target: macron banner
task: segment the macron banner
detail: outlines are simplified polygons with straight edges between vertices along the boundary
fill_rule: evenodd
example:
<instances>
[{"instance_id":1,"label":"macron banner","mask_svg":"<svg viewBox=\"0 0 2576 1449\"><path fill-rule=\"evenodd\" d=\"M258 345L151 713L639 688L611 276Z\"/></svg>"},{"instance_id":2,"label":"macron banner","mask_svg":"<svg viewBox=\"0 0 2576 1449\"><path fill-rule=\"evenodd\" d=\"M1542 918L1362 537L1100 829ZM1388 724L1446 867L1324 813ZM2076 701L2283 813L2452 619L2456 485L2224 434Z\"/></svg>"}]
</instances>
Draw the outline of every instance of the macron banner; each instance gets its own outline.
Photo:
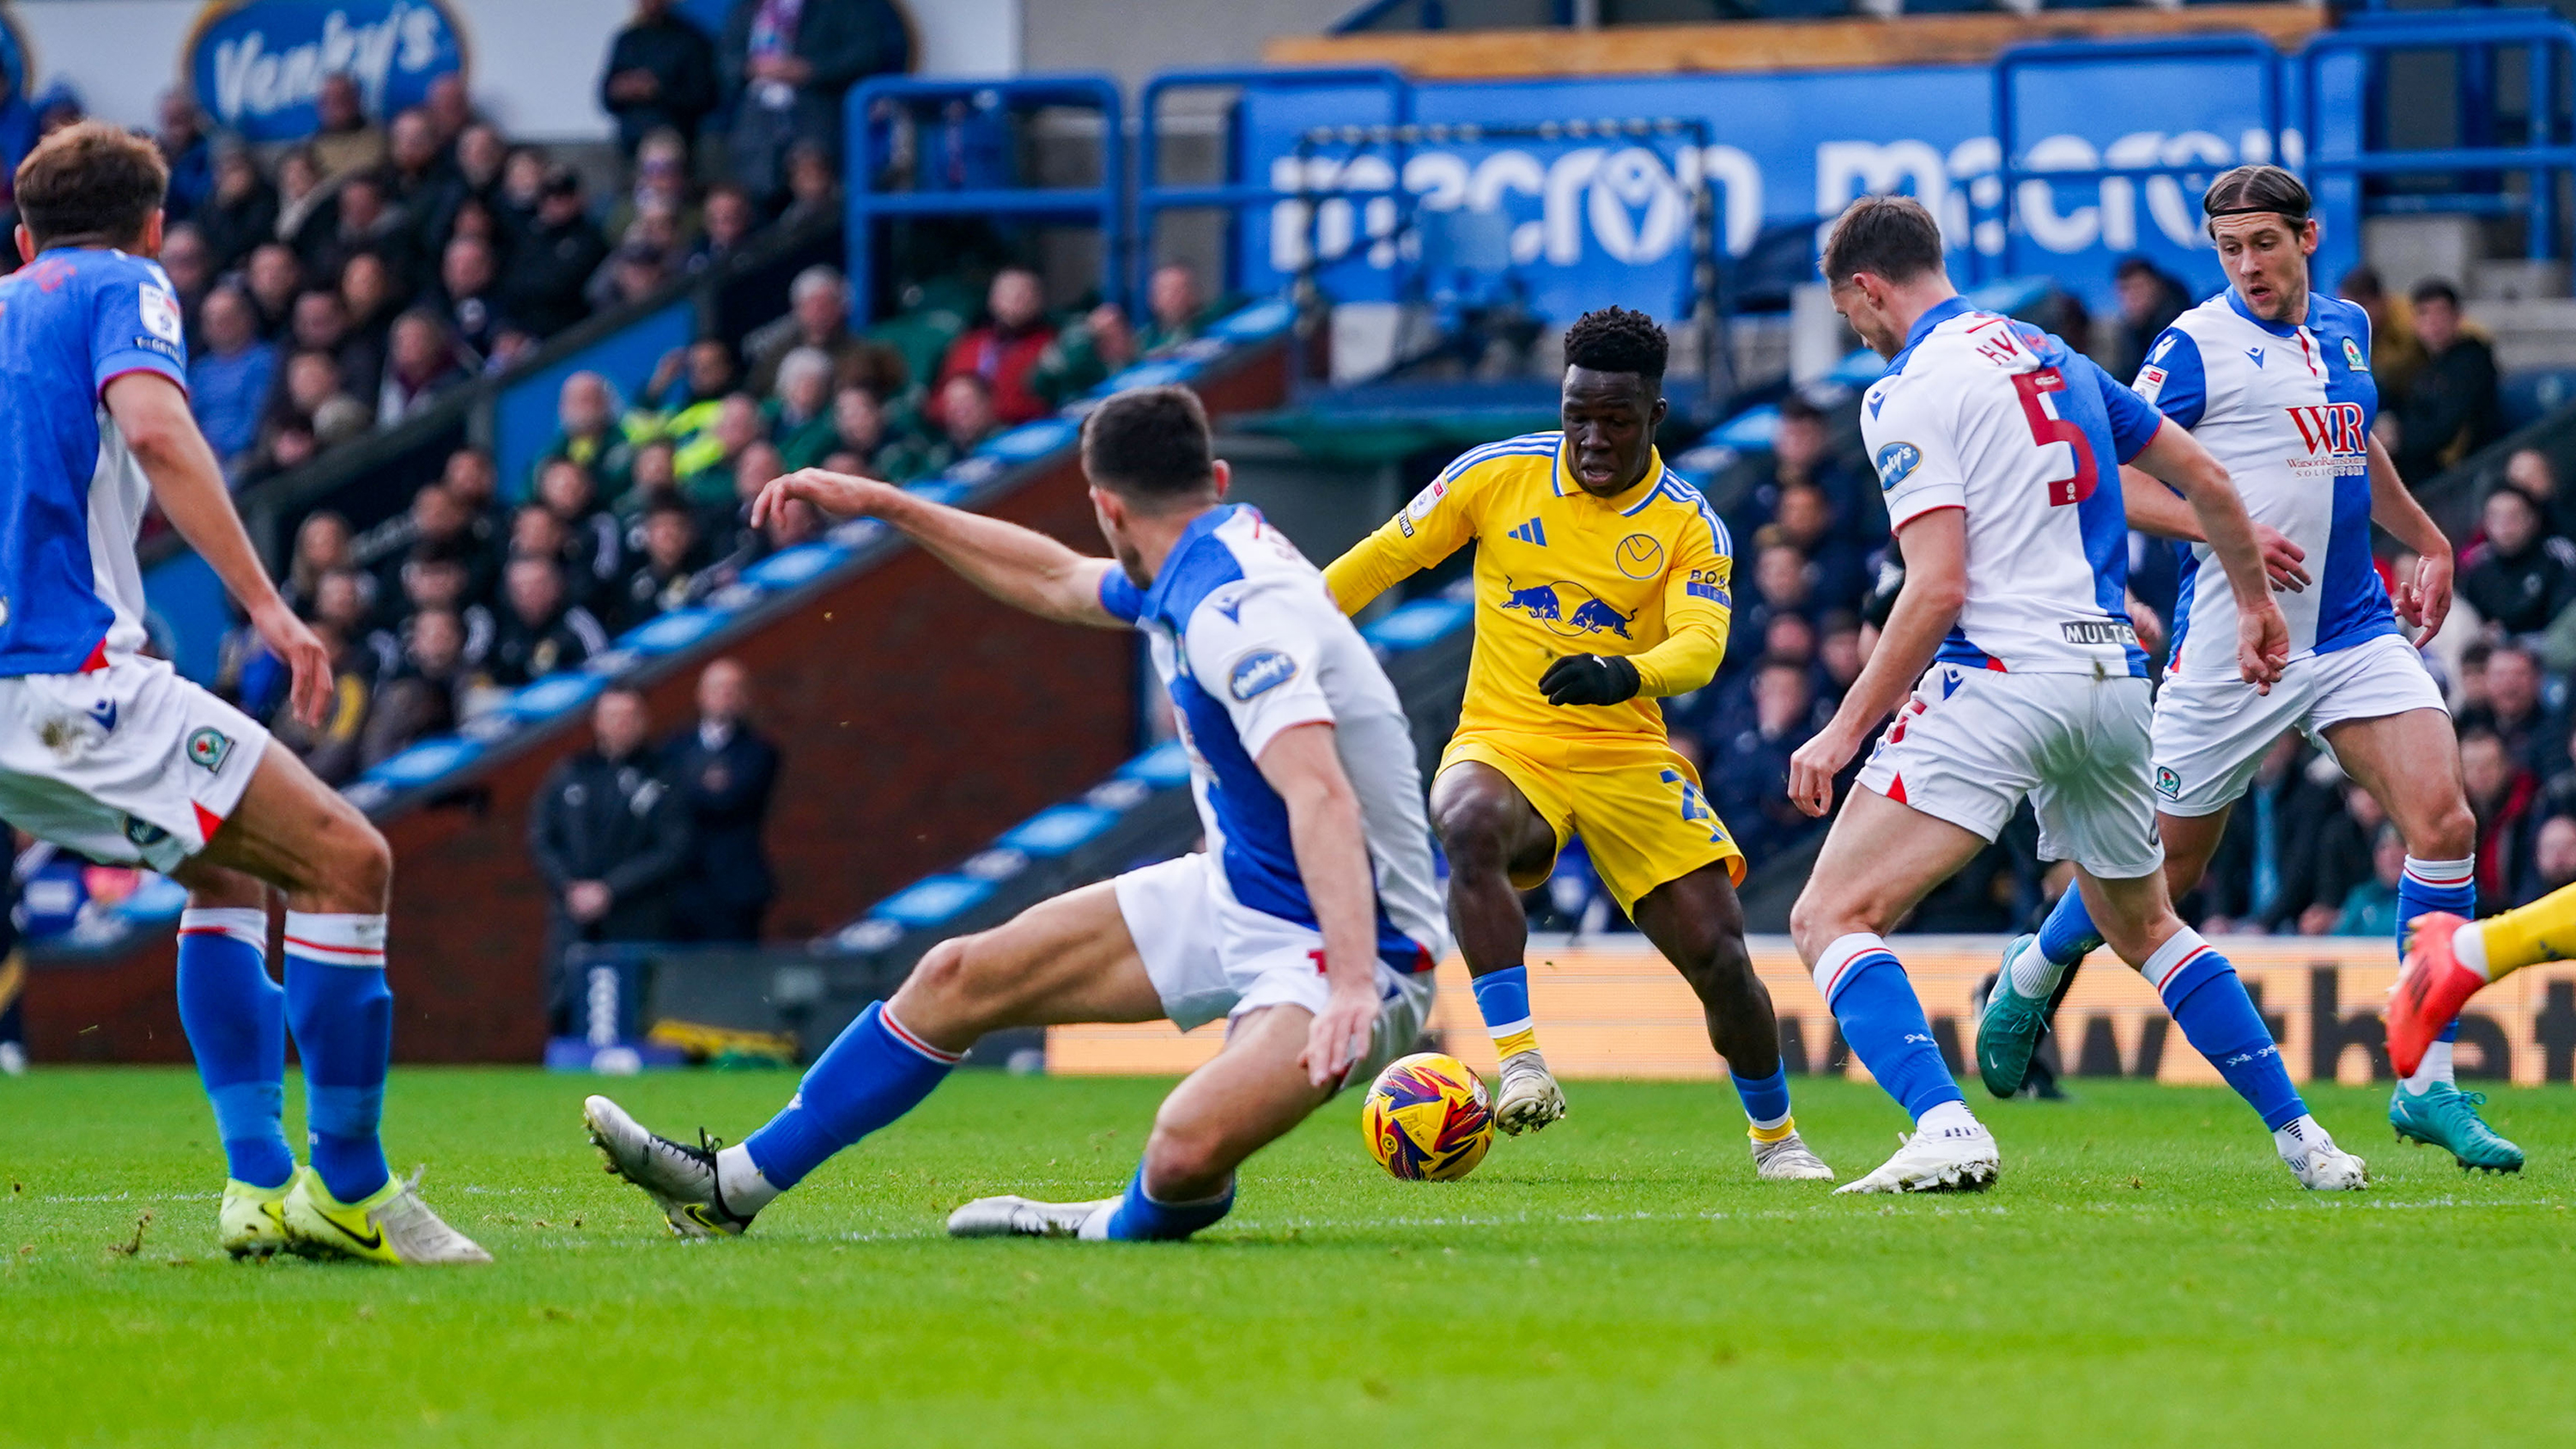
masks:
<instances>
[{"instance_id":1,"label":"macron banner","mask_svg":"<svg viewBox=\"0 0 2576 1449\"><path fill-rule=\"evenodd\" d=\"M1534 937L1528 955L1531 1004L1541 1046L1554 1072L1566 1078L1716 1079L1724 1067L1709 1045L1699 1003L1673 969L1638 936L1568 945ZM2246 937L2213 942L2233 961L2279 1042L2293 1079L2358 1083L2390 1079L2379 1007L2397 971L2393 943L2381 938ZM2218 1073L2183 1040L2156 996L2137 973L2103 950L2090 957L2058 1014L2055 1036L2066 1070L2077 1075L2130 1077L2174 1084L2220 1085ZM2519 971L2473 999L2463 1016L2457 1058L2460 1075L2530 1085L2576 1078L2576 963ZM1975 1100L1971 992L1998 960L2005 937L1898 937L1890 941L1921 999L1944 1054ZM1186 1072L1212 1058L1224 1040L1221 1022L1184 1036L1167 1024L1051 1028L1047 1037L1047 1071L1059 1074L1167 1075ZM1788 1071L1868 1077L1845 1048L1811 978L1784 937L1755 937L1753 960L1776 1005ZM1491 1078L1497 1061L1474 1004L1463 962L1443 963L1431 1029L1440 1047Z\"/></svg>"},{"instance_id":2,"label":"macron banner","mask_svg":"<svg viewBox=\"0 0 2576 1449\"><path fill-rule=\"evenodd\" d=\"M1716 234L1725 257L1743 257L1764 227L1829 218L1861 194L1899 190L1922 199L1942 219L1962 286L2010 273L2051 275L2089 302L2107 306L2114 262L2140 252L2205 292L2223 284L2214 253L2200 231L2199 190L2215 172L2244 161L2299 160L2309 141L2291 133L2275 159L2253 57L2107 59L2017 71L2012 86L2020 164L2038 172L2169 166L2191 168L2187 176L2019 182L2016 235L2007 260L1991 66L1421 84L1413 90L1416 123L1524 127L1553 122L1705 121L1706 135L1460 137L1404 145L1308 132L1391 121L1388 94L1370 87L1248 91L1241 106L1242 177L1283 190L1404 190L1422 212L1497 213L1500 222L1462 231L1505 249L1537 312L1561 321L1611 301L1671 318L1682 313L1690 276L1690 196L1705 176L1714 188ZM1287 282L1311 253L1323 258L1322 283L1340 301L1398 297L1421 250L1421 229L1404 232L1393 196L1282 204L1248 216L1237 237L1241 289L1260 293ZM2358 259L2357 214L2347 185L2321 187L2322 275L2331 278ZM2321 155L2348 153L2357 135L2358 69L2328 65Z\"/></svg>"}]
</instances>

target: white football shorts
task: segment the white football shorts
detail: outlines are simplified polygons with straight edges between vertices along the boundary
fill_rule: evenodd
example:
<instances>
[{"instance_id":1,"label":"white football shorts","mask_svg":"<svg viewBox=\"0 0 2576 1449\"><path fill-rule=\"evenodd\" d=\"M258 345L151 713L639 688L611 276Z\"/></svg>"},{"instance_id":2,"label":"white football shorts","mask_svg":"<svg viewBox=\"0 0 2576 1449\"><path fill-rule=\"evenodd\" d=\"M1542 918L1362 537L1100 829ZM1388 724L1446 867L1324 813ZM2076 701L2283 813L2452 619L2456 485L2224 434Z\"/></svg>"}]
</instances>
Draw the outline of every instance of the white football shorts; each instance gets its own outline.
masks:
<instances>
[{"instance_id":1,"label":"white football shorts","mask_svg":"<svg viewBox=\"0 0 2576 1449\"><path fill-rule=\"evenodd\" d=\"M1169 1018L1184 1032L1221 1017L1231 1019L1263 1007L1288 1003L1319 1013L1328 1000L1328 982L1321 966L1322 936L1317 930L1246 907L1234 897L1218 858L1206 853L1194 853L1122 874L1113 882L1121 912ZM1389 1062L1412 1051L1429 1020L1435 991L1432 971L1400 972L1380 960L1377 966L1381 1008L1367 1053L1345 1074L1344 1085L1369 1080Z\"/></svg>"},{"instance_id":2,"label":"white football shorts","mask_svg":"<svg viewBox=\"0 0 2576 1449\"><path fill-rule=\"evenodd\" d=\"M2323 730L2347 721L2387 717L2417 709L2447 710L2447 704L2416 649L2399 635L2383 635L2346 649L2292 660L2267 696L2228 673L2205 677L2169 676L2156 702L2152 727L2155 796L2160 811L2179 817L2203 817L2229 807L2246 792L2264 754L2284 732L2296 728L2324 749Z\"/></svg>"},{"instance_id":3,"label":"white football shorts","mask_svg":"<svg viewBox=\"0 0 2576 1449\"><path fill-rule=\"evenodd\" d=\"M2098 879L2140 878L2159 869L2163 860L2149 787L2150 688L2146 679L2050 673L2014 674L1943 663L1928 670L1866 762L1857 781L1889 798L1993 841L2026 796L2039 821L2039 856L2045 860L2071 859Z\"/></svg>"},{"instance_id":4,"label":"white football shorts","mask_svg":"<svg viewBox=\"0 0 2576 1449\"><path fill-rule=\"evenodd\" d=\"M142 656L118 656L105 668L82 673L0 678L0 820L102 862L139 863L165 873L203 848L209 836L235 810L271 738L262 725L175 672L167 662Z\"/></svg>"}]
</instances>

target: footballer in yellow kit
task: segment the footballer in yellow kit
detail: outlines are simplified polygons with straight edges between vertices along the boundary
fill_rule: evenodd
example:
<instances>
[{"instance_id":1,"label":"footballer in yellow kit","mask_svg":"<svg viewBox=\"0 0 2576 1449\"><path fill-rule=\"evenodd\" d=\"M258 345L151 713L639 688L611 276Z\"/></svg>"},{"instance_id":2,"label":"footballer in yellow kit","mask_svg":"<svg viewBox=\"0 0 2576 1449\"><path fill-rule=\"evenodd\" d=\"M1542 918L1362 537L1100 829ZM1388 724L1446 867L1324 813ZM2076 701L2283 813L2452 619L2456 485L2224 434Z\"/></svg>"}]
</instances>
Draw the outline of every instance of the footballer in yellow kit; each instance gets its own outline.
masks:
<instances>
[{"instance_id":1,"label":"footballer in yellow kit","mask_svg":"<svg viewBox=\"0 0 2576 1449\"><path fill-rule=\"evenodd\" d=\"M1324 570L1340 607L1354 614L1395 583L1475 541L1476 637L1462 714L1432 790L1432 819L1450 863L1450 913L1503 1068L1496 1123L1515 1134L1562 1116L1564 1098L1538 1051L1528 1002L1523 892L1545 881L1564 842L1578 833L1605 886L1702 998L1716 1049L1727 1058L1751 1121L1756 1164L1765 1178L1832 1177L1794 1133L1770 997L1752 972L1734 888L1745 870L1744 856L1704 797L1695 768L1670 746L1659 700L1706 686L1722 659L1732 611L1730 541L1712 506L1664 465L1652 438L1667 409L1661 388L1668 343L1650 318L1615 307L1587 314L1567 333L1561 431L1529 434L1469 450L1396 515Z\"/></svg>"}]
</instances>

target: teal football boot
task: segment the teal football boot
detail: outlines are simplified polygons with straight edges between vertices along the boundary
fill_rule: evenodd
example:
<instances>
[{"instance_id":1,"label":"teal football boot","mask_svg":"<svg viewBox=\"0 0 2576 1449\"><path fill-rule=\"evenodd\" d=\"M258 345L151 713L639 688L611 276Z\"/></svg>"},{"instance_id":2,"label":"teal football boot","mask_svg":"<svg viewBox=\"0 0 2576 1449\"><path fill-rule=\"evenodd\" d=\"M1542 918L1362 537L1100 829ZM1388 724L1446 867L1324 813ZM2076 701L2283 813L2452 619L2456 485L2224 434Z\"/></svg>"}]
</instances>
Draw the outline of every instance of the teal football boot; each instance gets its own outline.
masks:
<instances>
[{"instance_id":1,"label":"teal football boot","mask_svg":"<svg viewBox=\"0 0 2576 1449\"><path fill-rule=\"evenodd\" d=\"M2003 954L2000 971L1979 1021L1976 1044L1978 1071L1987 1090L1996 1098L2009 1098L2020 1091L2027 1077L2031 1060L2047 1028L2047 1001L2024 998L2012 991L2012 965L2023 951L2038 949L2036 934L2025 934L2010 941Z\"/></svg>"},{"instance_id":2,"label":"teal football boot","mask_svg":"<svg viewBox=\"0 0 2576 1449\"><path fill-rule=\"evenodd\" d=\"M2518 1145L2502 1137L2479 1117L2476 1108L2488 1101L2484 1093L2464 1093L2449 1083L2435 1083L2422 1093L2411 1093L2401 1081L2390 1098L2389 1119L2398 1139L2437 1146L2451 1152L2463 1170L2520 1172L2526 1159Z\"/></svg>"}]
</instances>

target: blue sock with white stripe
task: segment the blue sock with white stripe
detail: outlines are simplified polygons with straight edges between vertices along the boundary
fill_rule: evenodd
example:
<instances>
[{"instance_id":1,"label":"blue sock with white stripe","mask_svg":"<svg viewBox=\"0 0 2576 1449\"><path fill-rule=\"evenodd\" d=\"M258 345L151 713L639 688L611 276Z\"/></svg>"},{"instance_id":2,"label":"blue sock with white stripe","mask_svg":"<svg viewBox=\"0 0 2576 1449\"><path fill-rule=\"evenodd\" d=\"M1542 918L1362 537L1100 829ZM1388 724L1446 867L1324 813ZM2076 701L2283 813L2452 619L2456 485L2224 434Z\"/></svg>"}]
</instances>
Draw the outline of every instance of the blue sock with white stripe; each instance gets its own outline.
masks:
<instances>
[{"instance_id":1,"label":"blue sock with white stripe","mask_svg":"<svg viewBox=\"0 0 2576 1449\"><path fill-rule=\"evenodd\" d=\"M1537 1049L1529 996L1526 965L1516 964L1471 977L1471 987L1480 1013L1500 1059Z\"/></svg>"},{"instance_id":2,"label":"blue sock with white stripe","mask_svg":"<svg viewBox=\"0 0 2576 1449\"><path fill-rule=\"evenodd\" d=\"M2476 906L2475 857L2443 861L2424 860L2408 855L2398 888L2400 905L2396 944L2402 960L2409 923L2422 914L2439 911L2474 919ZM2435 1085L2454 1084L2454 1047L2460 1026L2455 1016L2427 1049L2415 1074L2403 1083L2408 1091L2420 1094Z\"/></svg>"},{"instance_id":3,"label":"blue sock with white stripe","mask_svg":"<svg viewBox=\"0 0 2576 1449\"><path fill-rule=\"evenodd\" d=\"M1237 1190L1231 1178L1222 1193L1201 1201L1172 1203L1155 1200L1145 1189L1145 1168L1141 1161L1120 1202L1107 1213L1097 1214L1083 1226L1082 1235L1086 1239L1124 1241L1179 1241L1217 1222L1231 1211Z\"/></svg>"},{"instance_id":4,"label":"blue sock with white stripe","mask_svg":"<svg viewBox=\"0 0 2576 1449\"><path fill-rule=\"evenodd\" d=\"M1749 1123L1749 1134L1756 1143L1768 1143L1783 1140L1795 1131L1784 1064L1767 1077L1751 1078L1730 1071L1730 1075Z\"/></svg>"},{"instance_id":5,"label":"blue sock with white stripe","mask_svg":"<svg viewBox=\"0 0 2576 1449\"><path fill-rule=\"evenodd\" d=\"M176 992L181 1020L216 1119L230 1178L259 1188L282 1187L293 1174L296 1162L282 1126L286 993L268 975L265 965L268 913L262 908L189 908L182 912L178 937Z\"/></svg>"},{"instance_id":6,"label":"blue sock with white stripe","mask_svg":"<svg viewBox=\"0 0 2576 1449\"><path fill-rule=\"evenodd\" d=\"M2037 941L2040 952L2050 962L2060 967L2074 966L2091 952L2105 944L2094 926L2079 889L2070 884L2039 928Z\"/></svg>"},{"instance_id":7,"label":"blue sock with white stripe","mask_svg":"<svg viewBox=\"0 0 2576 1449\"><path fill-rule=\"evenodd\" d=\"M2179 931L2151 956L2141 969L2192 1046L2204 1056L2261 1117L2266 1128L2277 1130L2307 1114L2274 1040L2229 960L2188 927Z\"/></svg>"},{"instance_id":8,"label":"blue sock with white stripe","mask_svg":"<svg viewBox=\"0 0 2576 1449\"><path fill-rule=\"evenodd\" d=\"M780 1191L793 1186L833 1154L908 1113L939 1085L963 1054L935 1048L903 1027L881 1003L871 1003L809 1068L789 1105L742 1143L767 1185Z\"/></svg>"},{"instance_id":9,"label":"blue sock with white stripe","mask_svg":"<svg viewBox=\"0 0 2576 1449\"><path fill-rule=\"evenodd\" d=\"M1919 1002L1900 963L1877 934L1855 932L1833 941L1816 963L1813 974L1849 1045L1879 1084L1919 1122L1927 1112L1946 1103L1964 1103L1964 1097L1944 1062Z\"/></svg>"},{"instance_id":10,"label":"blue sock with white stripe","mask_svg":"<svg viewBox=\"0 0 2576 1449\"><path fill-rule=\"evenodd\" d=\"M382 1190L392 1177L378 1137L390 1049L392 1000L384 972L386 917L382 914L287 912L285 926L285 1011L303 1068L306 1085L308 1135L312 1166L332 1199L350 1204Z\"/></svg>"}]
</instances>

